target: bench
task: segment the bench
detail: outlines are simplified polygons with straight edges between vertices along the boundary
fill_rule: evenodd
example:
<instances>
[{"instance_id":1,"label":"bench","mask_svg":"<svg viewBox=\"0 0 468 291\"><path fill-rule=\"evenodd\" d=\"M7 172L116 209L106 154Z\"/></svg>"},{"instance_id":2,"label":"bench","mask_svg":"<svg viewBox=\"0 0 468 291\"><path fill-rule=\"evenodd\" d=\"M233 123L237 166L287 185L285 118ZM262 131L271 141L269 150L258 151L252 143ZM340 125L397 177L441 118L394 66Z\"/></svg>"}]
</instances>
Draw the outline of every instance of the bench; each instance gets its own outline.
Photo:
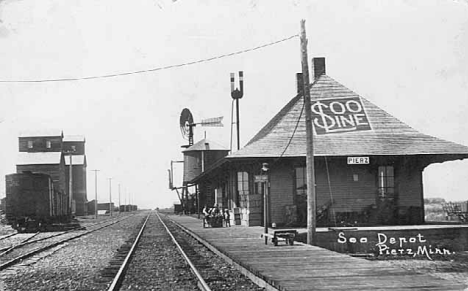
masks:
<instances>
[{"instance_id":1,"label":"bench","mask_svg":"<svg viewBox=\"0 0 468 291\"><path fill-rule=\"evenodd\" d=\"M294 243L295 238L297 235L297 231L295 230L278 230L273 232L273 234L271 234L265 233L261 235L261 237L270 238L274 246L277 246L279 241L284 241L288 245L293 245Z\"/></svg>"}]
</instances>

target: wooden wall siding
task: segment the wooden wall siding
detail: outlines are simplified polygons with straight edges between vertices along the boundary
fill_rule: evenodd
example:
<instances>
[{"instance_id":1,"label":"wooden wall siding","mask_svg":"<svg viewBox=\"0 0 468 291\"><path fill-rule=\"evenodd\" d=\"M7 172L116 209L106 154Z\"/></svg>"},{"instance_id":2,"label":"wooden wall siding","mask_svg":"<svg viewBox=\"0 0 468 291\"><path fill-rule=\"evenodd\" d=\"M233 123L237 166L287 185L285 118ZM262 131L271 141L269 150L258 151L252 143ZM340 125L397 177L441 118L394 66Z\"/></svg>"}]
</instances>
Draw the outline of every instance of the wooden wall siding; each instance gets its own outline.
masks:
<instances>
[{"instance_id":1,"label":"wooden wall siding","mask_svg":"<svg viewBox=\"0 0 468 291\"><path fill-rule=\"evenodd\" d=\"M71 151L73 146L75 147L75 155L84 155L85 153L85 142L79 142L65 141L67 142L63 142L63 151Z\"/></svg>"},{"instance_id":2,"label":"wooden wall siding","mask_svg":"<svg viewBox=\"0 0 468 291\"><path fill-rule=\"evenodd\" d=\"M227 151L211 150L213 151L184 151L184 181L189 182L201 174L221 159L227 155ZM218 172L210 175L211 176L218 176ZM202 166L202 156L204 160L204 162Z\"/></svg>"},{"instance_id":3,"label":"wooden wall siding","mask_svg":"<svg viewBox=\"0 0 468 291\"><path fill-rule=\"evenodd\" d=\"M205 170L215 163L216 162L221 159L227 155L228 151L206 151L204 152L205 164Z\"/></svg>"},{"instance_id":4,"label":"wooden wall siding","mask_svg":"<svg viewBox=\"0 0 468 291\"><path fill-rule=\"evenodd\" d=\"M416 254L418 246L425 246L428 248L443 248L447 249L451 252L468 251L468 245L466 243L468 239L468 229L465 225L457 226L454 225L442 227L438 226L431 228L426 227L420 229L400 227L402 228L379 229L341 230L337 231L317 232L317 246L321 247L342 253L365 253L379 255L379 248L376 246L379 242L379 233L387 237L386 245L391 249L404 249L403 255L401 254L396 255L388 254L388 257L407 257L406 250L413 249ZM424 242L420 242L412 243L408 242L409 238L416 238L419 234L423 235ZM392 237L397 239L397 244L390 244L388 240ZM403 237L407 240L402 243L402 247L399 246L398 239ZM357 243L350 243L349 238L355 238ZM366 243L362 243L361 238L365 238ZM435 253L434 258L442 258ZM343 243L343 238L346 238L346 243ZM424 259L426 259L425 255L421 254Z\"/></svg>"},{"instance_id":5,"label":"wooden wall siding","mask_svg":"<svg viewBox=\"0 0 468 291\"><path fill-rule=\"evenodd\" d=\"M422 202L422 188L420 184L420 180L422 179L422 171L417 169L401 167L399 168L398 181L398 190L399 196L398 198L399 206L404 206L408 207L410 206L423 207Z\"/></svg>"},{"instance_id":6,"label":"wooden wall siding","mask_svg":"<svg viewBox=\"0 0 468 291\"><path fill-rule=\"evenodd\" d=\"M54 189L55 189L63 193L67 193L65 186L65 178L64 173L61 169L60 165L17 165L17 173L21 173L26 171L30 171L34 173L43 173L48 175L51 177L54 184Z\"/></svg>"},{"instance_id":7,"label":"wooden wall siding","mask_svg":"<svg viewBox=\"0 0 468 291\"><path fill-rule=\"evenodd\" d=\"M326 165L323 159L318 160L316 164L316 185L317 207L319 208L333 200L332 208L335 213L340 212L360 212L371 205L376 203L376 194L377 190L376 179L376 174L370 165L347 165L346 157L338 159L328 159L328 175ZM358 175L358 181L353 180L354 174ZM330 178L330 185L328 180Z\"/></svg>"},{"instance_id":8,"label":"wooden wall siding","mask_svg":"<svg viewBox=\"0 0 468 291\"><path fill-rule=\"evenodd\" d=\"M185 152L184 155L184 171L183 180L184 182L188 182L190 181L201 173L201 153L199 152Z\"/></svg>"},{"instance_id":9,"label":"wooden wall siding","mask_svg":"<svg viewBox=\"0 0 468 291\"><path fill-rule=\"evenodd\" d=\"M328 226L334 226L338 218L350 215L358 215L358 225L367 225L378 224L377 217L379 200L377 194L377 170L379 165L394 165L395 169L396 202L398 207L397 211L401 217L395 223L406 224L410 216L412 221L420 221L421 214L417 208L422 206L422 169L417 158L412 159L395 157L371 157L371 163L364 165L347 165L347 157L327 157L328 172L324 157L316 157L315 162L317 209L334 201L329 209L322 224ZM261 162L257 161L231 166L229 174L224 176L224 180L209 179L210 183L227 183L228 209L238 208L241 215L242 225L248 226L261 225L263 221L262 213L263 209L263 196L254 193L254 174L259 172ZM270 169L270 223L281 225L287 223L286 207L296 205L294 168L305 164L304 158L282 160L272 165ZM237 171L247 171L249 175L250 187L249 191L237 193ZM354 182L354 175L357 175L358 180ZM413 213L407 213L412 206Z\"/></svg>"},{"instance_id":10,"label":"wooden wall siding","mask_svg":"<svg viewBox=\"0 0 468 291\"><path fill-rule=\"evenodd\" d=\"M62 138L60 137L20 137L19 140L19 152L58 152L62 151ZM33 141L33 148L28 148L28 141ZM51 148L47 148L46 143L46 141L51 141Z\"/></svg>"},{"instance_id":11,"label":"wooden wall siding","mask_svg":"<svg viewBox=\"0 0 468 291\"><path fill-rule=\"evenodd\" d=\"M212 184L210 182L206 182L199 185L200 197L200 202L202 209L205 205L209 207L210 207L214 205L215 200L214 197L214 193Z\"/></svg>"},{"instance_id":12,"label":"wooden wall siding","mask_svg":"<svg viewBox=\"0 0 468 291\"><path fill-rule=\"evenodd\" d=\"M237 202L236 185L235 174L234 170L229 172L228 185L228 198L229 208L231 209L239 207L239 206Z\"/></svg>"},{"instance_id":13,"label":"wooden wall siding","mask_svg":"<svg viewBox=\"0 0 468 291\"><path fill-rule=\"evenodd\" d=\"M73 198L76 204L76 215L85 215L85 209L84 205L87 200L86 179L86 168L82 165L74 165L72 173L73 175ZM69 166L65 166L66 193L69 194Z\"/></svg>"},{"instance_id":14,"label":"wooden wall siding","mask_svg":"<svg viewBox=\"0 0 468 291\"><path fill-rule=\"evenodd\" d=\"M224 209L225 208L225 204L223 202L223 197L222 190L223 190L221 185L217 185L215 189L214 195L215 199L215 203L220 209Z\"/></svg>"},{"instance_id":15,"label":"wooden wall siding","mask_svg":"<svg viewBox=\"0 0 468 291\"><path fill-rule=\"evenodd\" d=\"M422 167L419 166L419 162L415 159L402 159L401 165L398 168L397 176L398 198L398 224L418 224L424 222L423 187L422 180Z\"/></svg>"},{"instance_id":16,"label":"wooden wall siding","mask_svg":"<svg viewBox=\"0 0 468 291\"><path fill-rule=\"evenodd\" d=\"M294 205L294 196L293 192L294 188L294 179L293 170L290 165L289 166L275 167L271 169L270 178L270 223L283 224L286 222L286 206L290 206Z\"/></svg>"}]
</instances>

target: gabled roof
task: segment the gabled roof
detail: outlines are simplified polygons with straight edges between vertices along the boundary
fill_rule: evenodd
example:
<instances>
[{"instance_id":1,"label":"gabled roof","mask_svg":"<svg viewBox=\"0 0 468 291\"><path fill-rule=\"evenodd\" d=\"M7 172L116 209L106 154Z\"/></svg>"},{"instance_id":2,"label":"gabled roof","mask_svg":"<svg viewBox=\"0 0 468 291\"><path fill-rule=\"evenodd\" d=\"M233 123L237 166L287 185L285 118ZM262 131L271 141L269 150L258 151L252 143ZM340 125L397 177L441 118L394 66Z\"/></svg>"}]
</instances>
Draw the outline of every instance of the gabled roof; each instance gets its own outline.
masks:
<instances>
[{"instance_id":1,"label":"gabled roof","mask_svg":"<svg viewBox=\"0 0 468 291\"><path fill-rule=\"evenodd\" d=\"M72 162L73 166L78 165L85 165L86 167L86 159L85 155L72 155ZM70 165L70 157L69 155L65 155L64 159L65 161L65 165L68 166Z\"/></svg>"},{"instance_id":2,"label":"gabled roof","mask_svg":"<svg viewBox=\"0 0 468 291\"><path fill-rule=\"evenodd\" d=\"M63 138L63 142L85 142L85 137L81 135L65 135Z\"/></svg>"},{"instance_id":3,"label":"gabled roof","mask_svg":"<svg viewBox=\"0 0 468 291\"><path fill-rule=\"evenodd\" d=\"M188 148L182 151L182 152L201 151L205 151L210 150L212 151L217 150L224 151L228 151L228 149L227 149L221 145L207 139L203 139Z\"/></svg>"},{"instance_id":4,"label":"gabled roof","mask_svg":"<svg viewBox=\"0 0 468 291\"><path fill-rule=\"evenodd\" d=\"M321 156L385 155L454 155L458 158L468 158L468 147L420 133L383 110L326 75L321 75L311 86L311 103L317 114L313 116L314 126L314 155ZM295 157L306 156L306 145L305 112L303 112L303 100L302 95L296 96L253 137L245 147L227 157L228 158L285 157ZM335 122L320 115L316 112L324 109L314 104L318 101L331 107L331 101L336 103L350 101L352 110L357 111L359 99L364 111L358 118L362 124L367 124L361 130L328 132L324 134L323 122ZM342 105L334 104L337 112L344 110Z\"/></svg>"},{"instance_id":5,"label":"gabled roof","mask_svg":"<svg viewBox=\"0 0 468 291\"><path fill-rule=\"evenodd\" d=\"M62 152L36 152L32 153L28 152L20 152L17 157L17 165L32 165L49 164L51 165L60 164Z\"/></svg>"},{"instance_id":6,"label":"gabled roof","mask_svg":"<svg viewBox=\"0 0 468 291\"><path fill-rule=\"evenodd\" d=\"M63 133L62 130L54 129L41 129L37 130L25 130L20 132L19 136L20 138L29 137L63 137Z\"/></svg>"}]
</instances>

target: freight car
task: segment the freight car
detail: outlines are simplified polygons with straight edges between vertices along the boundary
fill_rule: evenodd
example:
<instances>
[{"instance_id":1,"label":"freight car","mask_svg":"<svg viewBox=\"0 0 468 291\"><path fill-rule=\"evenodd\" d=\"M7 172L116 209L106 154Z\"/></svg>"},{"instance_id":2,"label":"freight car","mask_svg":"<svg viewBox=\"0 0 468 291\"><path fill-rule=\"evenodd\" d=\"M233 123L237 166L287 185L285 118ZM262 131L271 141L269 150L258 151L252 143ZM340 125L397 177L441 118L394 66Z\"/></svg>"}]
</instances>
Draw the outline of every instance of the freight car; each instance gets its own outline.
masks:
<instances>
[{"instance_id":1,"label":"freight car","mask_svg":"<svg viewBox=\"0 0 468 291\"><path fill-rule=\"evenodd\" d=\"M51 225L58 223L70 223L71 215L68 198L66 194L54 189L54 184L50 176L46 174L38 173L25 172L6 175L6 219L8 224L19 231L42 230L48 230Z\"/></svg>"}]
</instances>

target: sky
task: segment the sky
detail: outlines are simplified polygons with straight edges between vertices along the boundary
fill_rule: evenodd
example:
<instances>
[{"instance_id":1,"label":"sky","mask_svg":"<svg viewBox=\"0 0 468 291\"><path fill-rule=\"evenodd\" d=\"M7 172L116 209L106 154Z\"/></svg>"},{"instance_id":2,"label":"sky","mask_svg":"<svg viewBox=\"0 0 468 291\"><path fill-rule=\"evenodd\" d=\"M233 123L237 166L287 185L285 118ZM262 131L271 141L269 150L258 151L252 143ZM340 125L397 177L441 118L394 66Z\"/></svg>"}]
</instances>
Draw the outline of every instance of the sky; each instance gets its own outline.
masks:
<instances>
[{"instance_id":1,"label":"sky","mask_svg":"<svg viewBox=\"0 0 468 291\"><path fill-rule=\"evenodd\" d=\"M117 197L120 184L122 205L130 200L142 208L167 207L177 201L176 193L168 189L168 169L172 160L182 160L182 145L186 144L179 130L179 117L183 108L189 108L196 121L224 115L224 128L195 127L195 142L205 137L229 148L231 115L230 72L244 71L244 97L240 100L242 146L262 127L296 94L295 74L301 71L299 37L290 37L300 33L300 19L306 20L309 57L325 57L329 76L421 132L468 146L468 1L431 0L357 1L244 0L232 1L206 0L141 0L137 1L45 0L40 1L0 0L0 176L15 172L19 132L25 130L62 129L65 135L85 135L88 167L88 200L94 199L96 182L98 201L109 201L109 177L113 197ZM468 200L468 160L431 165L424 170L424 197L441 197L453 201ZM138 71L144 72L106 78L83 78ZM181 168L176 166L175 183L181 180ZM0 196L4 196L4 179L0 179ZM72 78L68 81L24 82ZM94 169L99 169L97 183L94 179Z\"/></svg>"}]
</instances>

